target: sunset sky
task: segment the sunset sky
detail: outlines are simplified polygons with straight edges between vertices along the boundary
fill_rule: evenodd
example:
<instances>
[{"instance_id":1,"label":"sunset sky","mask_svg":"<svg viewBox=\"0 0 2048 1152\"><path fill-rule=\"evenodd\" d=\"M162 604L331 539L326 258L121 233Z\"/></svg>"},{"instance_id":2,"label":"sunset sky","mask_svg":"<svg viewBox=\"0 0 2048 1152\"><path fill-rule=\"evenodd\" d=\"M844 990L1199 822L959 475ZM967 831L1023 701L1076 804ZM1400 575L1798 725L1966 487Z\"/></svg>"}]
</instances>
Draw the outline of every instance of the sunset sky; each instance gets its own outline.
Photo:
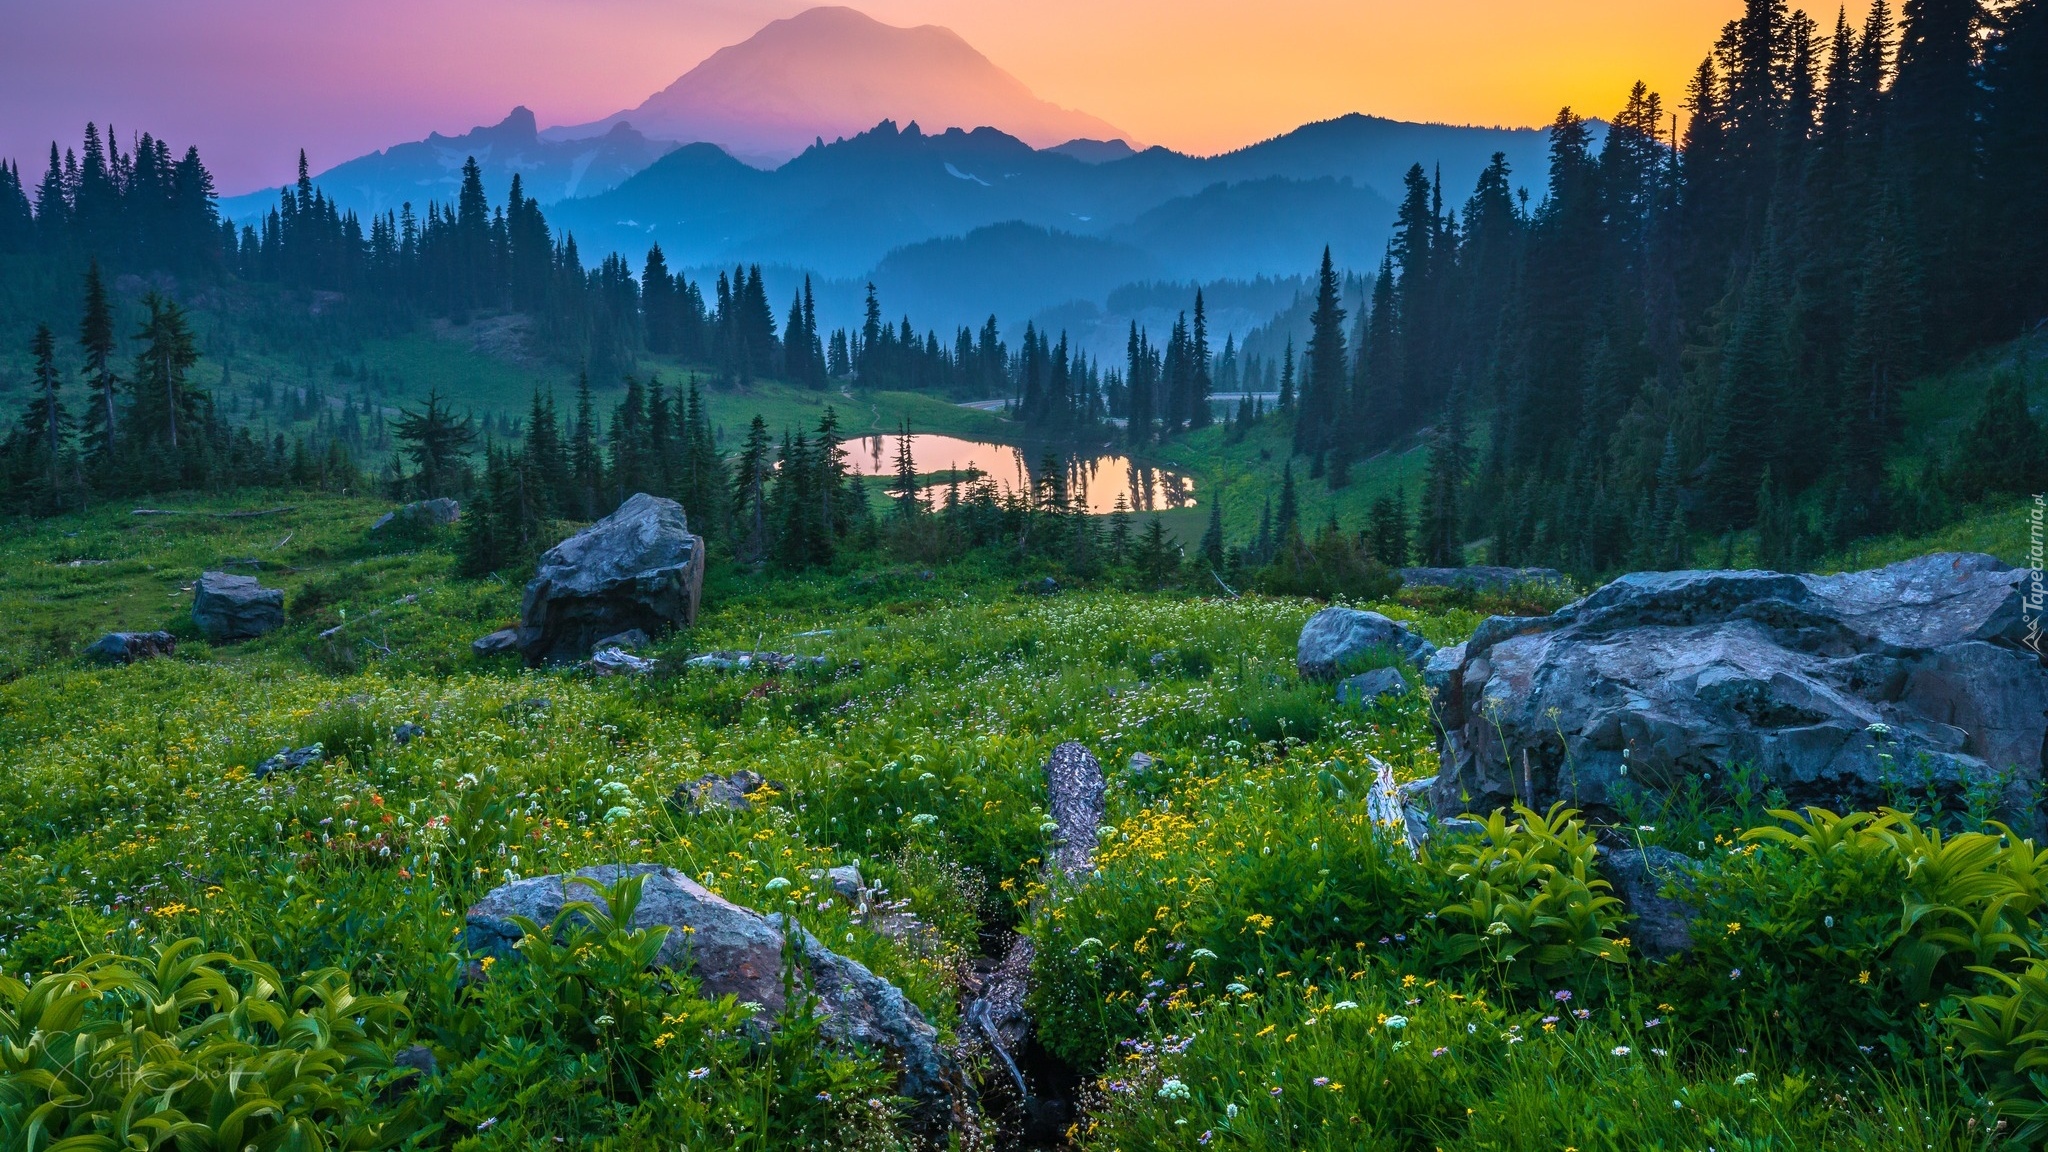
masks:
<instances>
[{"instance_id":1,"label":"sunset sky","mask_svg":"<svg viewBox=\"0 0 2048 1152\"><path fill-rule=\"evenodd\" d=\"M497 121L516 103L533 107L543 125L585 122L639 103L716 49L811 4L741 0L358 0L321 4L273 0L0 0L0 155L21 159L25 178L42 167L51 139L74 144L87 120L115 123L123 142L142 129L200 147L225 194L285 181L303 145L318 169L390 144ZM890 24L945 24L1047 99L1103 117L1142 142L1204 153L1230 149L1314 120L1357 110L1402 119L1513 125L1543 124L1565 103L1593 116L1610 114L1638 77L1676 101L1688 76L1740 0L1441 0L1428 4L1357 0L870 0L854 6Z\"/></svg>"}]
</instances>

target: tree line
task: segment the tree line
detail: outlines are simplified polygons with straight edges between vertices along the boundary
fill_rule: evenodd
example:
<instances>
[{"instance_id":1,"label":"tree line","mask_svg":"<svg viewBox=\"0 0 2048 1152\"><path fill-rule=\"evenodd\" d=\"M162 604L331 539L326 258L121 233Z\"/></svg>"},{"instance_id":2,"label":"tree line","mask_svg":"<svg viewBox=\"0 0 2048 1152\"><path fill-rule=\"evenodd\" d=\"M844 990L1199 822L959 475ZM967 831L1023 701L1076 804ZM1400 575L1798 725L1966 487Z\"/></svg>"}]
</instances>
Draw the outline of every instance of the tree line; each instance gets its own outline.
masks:
<instances>
[{"instance_id":1,"label":"tree line","mask_svg":"<svg viewBox=\"0 0 2048 1152\"><path fill-rule=\"evenodd\" d=\"M1432 458L1419 509L1425 555L1454 563L1465 539L1489 538L1495 563L1547 564L1582 573L1690 564L1695 542L1757 528L1765 564L1790 567L1860 534L1939 522L1946 501L2041 483L2039 449L2004 455L1994 477L1981 456L2000 450L1999 418L2019 424L2004 440L2025 439L2033 425L2006 382L1960 442L1927 446L1919 473L1896 476L1887 464L1902 435L1906 381L2040 325L2048 302L2048 4L1909 0L1899 15L1879 0L1859 28L1838 14L1831 32L1779 0L1749 0L1690 81L1682 131L1659 95L1637 85L1596 146L1594 127L1568 108L1551 124L1548 184L1534 207L1498 155L1460 207L1446 208L1444 179L1417 164L1407 175L1395 231L1364 310L1347 326L1340 281L1326 254L1302 365L1292 447L1337 484L1347 463L1421 433Z\"/></svg>"}]
</instances>

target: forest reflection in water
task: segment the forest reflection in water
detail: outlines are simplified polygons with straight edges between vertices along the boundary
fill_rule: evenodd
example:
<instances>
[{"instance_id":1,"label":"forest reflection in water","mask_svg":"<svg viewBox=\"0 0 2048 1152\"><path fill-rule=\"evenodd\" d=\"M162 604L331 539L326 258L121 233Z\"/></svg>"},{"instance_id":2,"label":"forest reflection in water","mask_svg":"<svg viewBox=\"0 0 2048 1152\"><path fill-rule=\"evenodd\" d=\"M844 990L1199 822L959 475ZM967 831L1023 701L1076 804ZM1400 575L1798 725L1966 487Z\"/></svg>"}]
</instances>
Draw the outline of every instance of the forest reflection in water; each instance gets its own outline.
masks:
<instances>
[{"instance_id":1,"label":"forest reflection in water","mask_svg":"<svg viewBox=\"0 0 2048 1152\"><path fill-rule=\"evenodd\" d=\"M1184 474L1143 465L1107 450L1046 446L1032 448L967 440L938 434L915 433L905 436L876 434L843 442L849 469L862 476L893 476L897 470L899 443L907 440L914 470L929 487L943 487L957 481L964 491L976 473L988 477L1003 494L1037 491L1049 463L1060 469L1069 505L1096 514L1115 512L1120 495L1126 507L1140 512L1194 507L1194 482Z\"/></svg>"}]
</instances>

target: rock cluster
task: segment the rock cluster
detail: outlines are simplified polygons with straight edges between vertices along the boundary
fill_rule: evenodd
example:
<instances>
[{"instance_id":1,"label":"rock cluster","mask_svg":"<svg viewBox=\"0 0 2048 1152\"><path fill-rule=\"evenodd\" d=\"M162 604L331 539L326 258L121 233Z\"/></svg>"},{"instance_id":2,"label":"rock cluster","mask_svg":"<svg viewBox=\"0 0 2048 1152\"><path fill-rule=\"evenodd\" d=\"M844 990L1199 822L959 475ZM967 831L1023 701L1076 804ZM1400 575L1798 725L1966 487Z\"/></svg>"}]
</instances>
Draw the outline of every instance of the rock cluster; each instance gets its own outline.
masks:
<instances>
[{"instance_id":1,"label":"rock cluster","mask_svg":"<svg viewBox=\"0 0 2048 1152\"><path fill-rule=\"evenodd\" d=\"M718 671L737 671L753 669L765 669L778 672L825 666L828 662L826 657L767 651L721 650L699 654L685 661L685 667Z\"/></svg>"},{"instance_id":2,"label":"rock cluster","mask_svg":"<svg viewBox=\"0 0 2048 1152\"><path fill-rule=\"evenodd\" d=\"M321 744L316 743L302 748L286 748L259 763L252 772L253 779L261 780L277 772L295 770L324 761L326 752Z\"/></svg>"},{"instance_id":3,"label":"rock cluster","mask_svg":"<svg viewBox=\"0 0 2048 1152\"><path fill-rule=\"evenodd\" d=\"M379 517L371 526L371 532L378 533L394 526L437 527L454 523L461 517L460 503L452 498L437 498L409 503Z\"/></svg>"},{"instance_id":4,"label":"rock cluster","mask_svg":"<svg viewBox=\"0 0 2048 1152\"><path fill-rule=\"evenodd\" d=\"M753 807L751 795L765 788L781 794L788 790L780 783L771 781L750 770L739 769L726 776L709 773L677 787L672 798L675 803L693 813L715 810L746 811Z\"/></svg>"},{"instance_id":5,"label":"rock cluster","mask_svg":"<svg viewBox=\"0 0 2048 1152\"><path fill-rule=\"evenodd\" d=\"M689 532L682 507L674 501L641 493L628 498L615 512L544 553L522 601L518 647L530 664L572 661L591 651L596 641L636 628L650 636L694 622L701 594L705 559L703 539Z\"/></svg>"},{"instance_id":6,"label":"rock cluster","mask_svg":"<svg viewBox=\"0 0 2048 1152\"><path fill-rule=\"evenodd\" d=\"M254 577L207 570L195 583L191 613L194 623L211 641L220 642L258 637L281 626L283 622L283 593L279 590L262 587Z\"/></svg>"},{"instance_id":7,"label":"rock cluster","mask_svg":"<svg viewBox=\"0 0 2048 1152\"><path fill-rule=\"evenodd\" d=\"M1690 777L1717 787L1739 765L1755 771L1792 804L1867 807L1932 784L1953 799L1967 790L2002 789L2002 806L2033 829L2040 821L2030 799L2042 781L2044 735L2048 735L2048 668L2026 645L2020 591L2025 573L1983 554L1936 554L1865 572L1826 576L1750 571L1631 573L1545 618L1489 618L1466 643L1439 652L1426 668L1443 734L1434 806L1443 815L1521 801L1540 809L1559 799L1596 812L1612 812L1627 788L1659 793Z\"/></svg>"}]
</instances>

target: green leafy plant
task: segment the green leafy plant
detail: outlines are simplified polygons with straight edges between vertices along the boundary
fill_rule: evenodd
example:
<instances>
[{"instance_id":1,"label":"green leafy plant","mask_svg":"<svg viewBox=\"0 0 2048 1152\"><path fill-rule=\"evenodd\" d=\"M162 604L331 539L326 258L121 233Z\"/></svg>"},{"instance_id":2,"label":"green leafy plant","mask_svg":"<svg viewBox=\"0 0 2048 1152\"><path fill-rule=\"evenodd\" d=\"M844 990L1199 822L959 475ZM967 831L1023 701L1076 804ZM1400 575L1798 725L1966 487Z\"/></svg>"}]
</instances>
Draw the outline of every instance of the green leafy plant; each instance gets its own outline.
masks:
<instances>
[{"instance_id":1,"label":"green leafy plant","mask_svg":"<svg viewBox=\"0 0 2048 1152\"><path fill-rule=\"evenodd\" d=\"M1959 1043L1963 1053L1986 1079L1989 1097L2000 1114L2016 1124L2014 1142L2024 1145L2039 1141L2048 1131L2048 959L2033 959L2017 974L1981 967L1975 970L1997 983L1997 989L1964 999L1957 1014L1947 1020L1949 1030Z\"/></svg>"},{"instance_id":2,"label":"green leafy plant","mask_svg":"<svg viewBox=\"0 0 2048 1152\"><path fill-rule=\"evenodd\" d=\"M1630 954L1627 940L1616 935L1625 915L1608 882L1594 873L1595 839L1576 812L1559 802L1543 816L1522 805L1515 806L1512 820L1499 809L1484 819L1482 836L1453 844L1446 870L1462 898L1441 909L1441 917L1470 927L1446 938L1446 950L1452 959L1484 959L1509 984L1530 989L1585 975L1593 968L1625 964Z\"/></svg>"},{"instance_id":3,"label":"green leafy plant","mask_svg":"<svg viewBox=\"0 0 2048 1152\"><path fill-rule=\"evenodd\" d=\"M422 1127L413 1104L386 1105L379 1096L393 1080L390 1047L406 1017L401 996L357 996L345 974L329 968L290 986L272 969L250 957L204 951L200 940L186 938L158 947L153 962L102 954L29 984L0 977L0 1147L24 1152L138 1148L303 1149L359 1150L391 1147Z\"/></svg>"}]
</instances>

